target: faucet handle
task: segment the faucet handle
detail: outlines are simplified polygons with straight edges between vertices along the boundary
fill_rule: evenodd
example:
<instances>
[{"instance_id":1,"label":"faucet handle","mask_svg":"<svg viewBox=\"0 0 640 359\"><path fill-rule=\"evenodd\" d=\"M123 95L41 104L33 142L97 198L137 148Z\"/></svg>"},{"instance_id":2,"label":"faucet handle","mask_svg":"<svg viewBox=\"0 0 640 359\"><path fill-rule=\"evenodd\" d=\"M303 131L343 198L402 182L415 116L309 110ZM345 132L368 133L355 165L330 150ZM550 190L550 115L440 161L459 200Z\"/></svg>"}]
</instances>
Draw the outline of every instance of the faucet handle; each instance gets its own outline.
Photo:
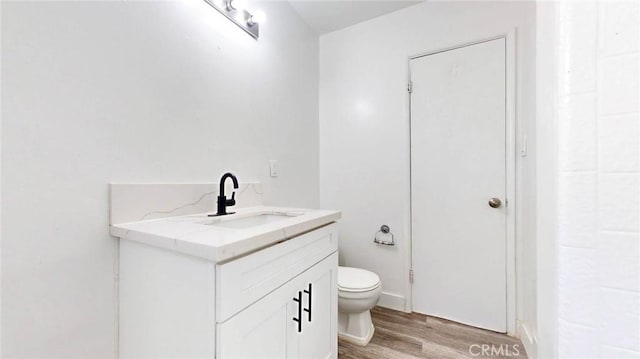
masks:
<instances>
[{"instance_id":1,"label":"faucet handle","mask_svg":"<svg viewBox=\"0 0 640 359\"><path fill-rule=\"evenodd\" d=\"M232 193L231 199L228 199L226 204L228 205L226 206L234 206L236 204L235 197L236 192L234 190Z\"/></svg>"}]
</instances>

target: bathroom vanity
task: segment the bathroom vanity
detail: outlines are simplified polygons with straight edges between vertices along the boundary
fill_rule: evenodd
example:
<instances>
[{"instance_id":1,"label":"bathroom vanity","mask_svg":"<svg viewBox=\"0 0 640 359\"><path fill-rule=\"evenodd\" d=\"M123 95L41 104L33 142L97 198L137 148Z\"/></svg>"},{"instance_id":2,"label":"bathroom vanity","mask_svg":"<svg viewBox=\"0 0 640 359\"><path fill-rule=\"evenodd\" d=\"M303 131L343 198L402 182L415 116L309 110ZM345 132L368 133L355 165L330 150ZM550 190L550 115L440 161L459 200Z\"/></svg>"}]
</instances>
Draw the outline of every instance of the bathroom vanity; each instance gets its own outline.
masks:
<instances>
[{"instance_id":1,"label":"bathroom vanity","mask_svg":"<svg viewBox=\"0 0 640 359\"><path fill-rule=\"evenodd\" d=\"M338 236L335 221L340 218L340 211L330 211L280 208L259 206L240 210L235 214L217 217L200 214L172 217L111 225L111 234L119 238L119 357L243 358L337 358L337 246Z\"/></svg>"}]
</instances>

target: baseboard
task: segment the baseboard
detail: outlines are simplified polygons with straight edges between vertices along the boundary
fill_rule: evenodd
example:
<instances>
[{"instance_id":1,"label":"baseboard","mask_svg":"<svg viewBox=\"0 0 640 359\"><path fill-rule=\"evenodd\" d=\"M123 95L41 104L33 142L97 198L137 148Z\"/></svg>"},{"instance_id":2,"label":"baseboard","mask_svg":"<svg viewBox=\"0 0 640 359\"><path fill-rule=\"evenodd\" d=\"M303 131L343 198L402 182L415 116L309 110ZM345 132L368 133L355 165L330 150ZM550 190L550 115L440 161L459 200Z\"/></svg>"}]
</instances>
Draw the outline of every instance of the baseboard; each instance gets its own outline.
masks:
<instances>
[{"instance_id":1,"label":"baseboard","mask_svg":"<svg viewBox=\"0 0 640 359\"><path fill-rule=\"evenodd\" d=\"M522 321L518 321L518 333L525 350L529 359L537 359L537 341L535 335L531 329L527 324L527 323Z\"/></svg>"},{"instance_id":2,"label":"baseboard","mask_svg":"<svg viewBox=\"0 0 640 359\"><path fill-rule=\"evenodd\" d=\"M397 294L385 292L383 291L381 295L377 305L383 307L400 311L405 311L405 297Z\"/></svg>"}]
</instances>

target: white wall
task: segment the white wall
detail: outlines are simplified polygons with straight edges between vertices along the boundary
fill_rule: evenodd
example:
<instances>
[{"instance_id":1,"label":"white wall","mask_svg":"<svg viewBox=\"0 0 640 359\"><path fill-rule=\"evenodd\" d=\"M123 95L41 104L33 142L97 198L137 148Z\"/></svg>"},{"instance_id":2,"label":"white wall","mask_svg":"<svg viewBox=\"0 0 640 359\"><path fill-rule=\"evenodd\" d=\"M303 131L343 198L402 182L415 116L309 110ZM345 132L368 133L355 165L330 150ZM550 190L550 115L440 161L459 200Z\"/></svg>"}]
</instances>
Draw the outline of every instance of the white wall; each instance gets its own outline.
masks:
<instances>
[{"instance_id":1,"label":"white wall","mask_svg":"<svg viewBox=\"0 0 640 359\"><path fill-rule=\"evenodd\" d=\"M558 261L558 355L563 358L640 358L640 125L639 106L640 58L639 54L640 12L639 2L602 1L598 2L560 2L557 7L558 34L556 43L558 60L557 108L558 128L557 140L558 152L557 176L558 190L558 221L557 225Z\"/></svg>"},{"instance_id":2,"label":"white wall","mask_svg":"<svg viewBox=\"0 0 640 359\"><path fill-rule=\"evenodd\" d=\"M263 182L266 203L308 207L318 206L318 40L285 1L259 4L268 17L257 43L201 1L184 2L2 2L2 320L2 357L46 357L89 358L114 357L116 335L114 274L117 242L108 233L108 182L216 182L225 169L234 171L242 182L255 180ZM282 173L276 180L269 177L268 159L279 159Z\"/></svg>"},{"instance_id":3,"label":"white wall","mask_svg":"<svg viewBox=\"0 0 640 359\"><path fill-rule=\"evenodd\" d=\"M556 2L540 1L537 4L536 51L536 134L538 139L536 173L537 214L536 219L536 251L534 256L536 261L536 292L534 296L535 304L537 344L534 354L528 349L529 358L557 358L557 257L556 234L557 204L557 124L556 98L557 80L557 21Z\"/></svg>"},{"instance_id":4,"label":"white wall","mask_svg":"<svg viewBox=\"0 0 640 359\"><path fill-rule=\"evenodd\" d=\"M341 263L371 269L382 276L384 294L381 303L409 310L410 288L407 274L409 235L409 111L407 85L409 56L507 33L517 27L517 147L521 148L524 135L528 137L529 157L517 157L518 197L517 239L519 297L518 316L529 328L531 335L535 334L535 58L535 24L536 8L534 2L426 2L320 37L320 206L343 209L340 247ZM375 246L371 240L381 224L389 224L399 244L392 248Z\"/></svg>"},{"instance_id":5,"label":"white wall","mask_svg":"<svg viewBox=\"0 0 640 359\"><path fill-rule=\"evenodd\" d=\"M2 119L2 101L0 100L0 319L2 316L2 250L2 190L1 192L2 184ZM2 64L2 6L0 3L0 85L2 82L2 70L1 72ZM2 352L2 329L1 318L0 321L0 357ZM2 98L2 86L0 86L0 99Z\"/></svg>"}]
</instances>

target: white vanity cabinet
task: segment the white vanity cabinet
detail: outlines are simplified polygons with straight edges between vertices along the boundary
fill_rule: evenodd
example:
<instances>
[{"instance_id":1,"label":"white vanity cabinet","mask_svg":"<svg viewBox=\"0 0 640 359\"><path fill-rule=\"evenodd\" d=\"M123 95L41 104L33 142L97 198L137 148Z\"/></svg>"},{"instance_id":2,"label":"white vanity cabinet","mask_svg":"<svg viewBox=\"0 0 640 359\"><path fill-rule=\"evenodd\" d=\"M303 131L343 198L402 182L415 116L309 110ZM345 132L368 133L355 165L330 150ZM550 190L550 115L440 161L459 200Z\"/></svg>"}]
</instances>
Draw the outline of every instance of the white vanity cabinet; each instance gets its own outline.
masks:
<instances>
[{"instance_id":1,"label":"white vanity cabinet","mask_svg":"<svg viewBox=\"0 0 640 359\"><path fill-rule=\"evenodd\" d=\"M120 241L120 289L119 357L124 358L310 358L337 358L337 242L338 238L336 224L332 223L254 252L220 263L166 250L124 239Z\"/></svg>"},{"instance_id":2,"label":"white vanity cabinet","mask_svg":"<svg viewBox=\"0 0 640 359\"><path fill-rule=\"evenodd\" d=\"M223 323L217 325L217 358L336 358L336 321L331 319L337 315L335 281L337 273L337 254L336 252Z\"/></svg>"}]
</instances>

